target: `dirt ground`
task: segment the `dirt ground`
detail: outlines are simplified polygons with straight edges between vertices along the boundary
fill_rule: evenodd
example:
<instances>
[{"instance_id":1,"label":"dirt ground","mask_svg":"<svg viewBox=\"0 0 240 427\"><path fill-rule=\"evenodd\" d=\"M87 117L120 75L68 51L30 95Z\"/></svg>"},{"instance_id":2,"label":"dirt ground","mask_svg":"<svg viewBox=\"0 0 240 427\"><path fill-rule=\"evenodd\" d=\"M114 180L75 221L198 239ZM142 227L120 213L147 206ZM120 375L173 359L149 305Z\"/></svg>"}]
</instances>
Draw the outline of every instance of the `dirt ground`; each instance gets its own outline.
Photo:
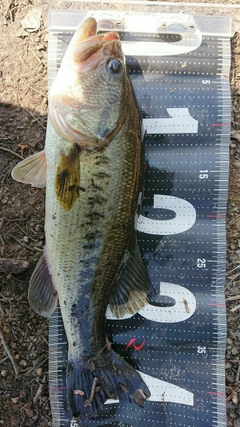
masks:
<instances>
[{"instance_id":1,"label":"dirt ground","mask_svg":"<svg viewBox=\"0 0 240 427\"><path fill-rule=\"evenodd\" d=\"M1 0L0 5L0 205L1 210L0 217L0 426L9 427L33 426L38 427L51 426L51 412L48 391L48 322L30 310L27 300L28 281L35 265L43 249L44 241L44 190L28 187L13 181L10 174L11 170L20 159L41 150L44 144L47 116L47 57L48 35L44 21L40 20L40 28L32 32L25 31L21 24L22 19L38 5L36 0ZM227 266L226 289L228 332L226 358L226 379L228 427L240 427L240 324L239 319L240 305L239 274L240 258L240 115L239 109L240 97L240 38L237 32L232 40L232 62L231 77L232 99L232 129L230 145L230 174L227 228Z\"/></svg>"}]
</instances>

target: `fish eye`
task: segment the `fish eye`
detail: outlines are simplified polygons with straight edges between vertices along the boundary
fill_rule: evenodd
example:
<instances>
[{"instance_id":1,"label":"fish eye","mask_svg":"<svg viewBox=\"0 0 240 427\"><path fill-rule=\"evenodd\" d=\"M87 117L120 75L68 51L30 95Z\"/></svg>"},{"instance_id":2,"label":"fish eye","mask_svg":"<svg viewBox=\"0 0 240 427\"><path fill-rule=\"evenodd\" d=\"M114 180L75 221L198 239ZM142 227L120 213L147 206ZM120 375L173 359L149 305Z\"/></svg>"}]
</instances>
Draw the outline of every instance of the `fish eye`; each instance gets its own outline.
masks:
<instances>
[{"instance_id":1,"label":"fish eye","mask_svg":"<svg viewBox=\"0 0 240 427\"><path fill-rule=\"evenodd\" d=\"M107 68L113 73L118 73L122 71L123 66L122 62L118 59L111 58L108 62L107 64Z\"/></svg>"}]
</instances>

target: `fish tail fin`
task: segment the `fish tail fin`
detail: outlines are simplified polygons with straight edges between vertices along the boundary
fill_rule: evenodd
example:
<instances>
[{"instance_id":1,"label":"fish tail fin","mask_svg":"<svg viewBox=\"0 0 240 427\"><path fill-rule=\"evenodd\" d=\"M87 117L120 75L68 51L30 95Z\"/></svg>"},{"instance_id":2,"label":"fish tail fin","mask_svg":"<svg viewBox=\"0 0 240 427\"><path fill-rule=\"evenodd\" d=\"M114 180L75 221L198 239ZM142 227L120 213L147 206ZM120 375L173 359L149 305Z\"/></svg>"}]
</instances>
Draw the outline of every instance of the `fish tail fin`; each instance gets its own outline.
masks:
<instances>
[{"instance_id":1,"label":"fish tail fin","mask_svg":"<svg viewBox=\"0 0 240 427\"><path fill-rule=\"evenodd\" d=\"M112 350L108 350L106 358L101 355L94 357L84 364L76 361L69 361L67 369L67 385L69 405L74 418L85 421L98 415L98 411L107 399L117 399L128 402L137 404L142 407L146 399L150 398L150 391L138 372L127 362L118 355Z\"/></svg>"}]
</instances>

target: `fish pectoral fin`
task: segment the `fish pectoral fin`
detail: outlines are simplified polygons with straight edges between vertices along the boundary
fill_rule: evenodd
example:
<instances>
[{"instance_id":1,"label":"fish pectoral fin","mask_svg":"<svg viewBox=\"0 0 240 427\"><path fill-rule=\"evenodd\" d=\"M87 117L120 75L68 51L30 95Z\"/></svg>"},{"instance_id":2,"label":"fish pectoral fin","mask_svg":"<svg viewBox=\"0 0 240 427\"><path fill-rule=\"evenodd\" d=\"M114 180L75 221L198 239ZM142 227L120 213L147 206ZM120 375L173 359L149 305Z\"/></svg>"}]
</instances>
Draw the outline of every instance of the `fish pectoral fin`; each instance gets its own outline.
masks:
<instances>
[{"instance_id":1,"label":"fish pectoral fin","mask_svg":"<svg viewBox=\"0 0 240 427\"><path fill-rule=\"evenodd\" d=\"M127 314L135 314L148 303L147 298L149 294L153 292L152 286L148 274L144 261L141 256L137 241L136 242L133 247L126 256L126 260L123 260L122 264L113 284L113 290L110 297L109 305L112 312L115 317L120 318Z\"/></svg>"},{"instance_id":2,"label":"fish pectoral fin","mask_svg":"<svg viewBox=\"0 0 240 427\"><path fill-rule=\"evenodd\" d=\"M14 180L27 184L31 184L33 187L37 187L41 188L45 187L46 183L46 159L45 152L44 150L27 158L22 161L16 165L12 171L12 176Z\"/></svg>"},{"instance_id":3,"label":"fish pectoral fin","mask_svg":"<svg viewBox=\"0 0 240 427\"><path fill-rule=\"evenodd\" d=\"M85 191L80 185L80 173L79 148L75 145L69 155L62 154L58 165L57 170L55 181L55 188L56 196L61 206L66 210L70 210L74 204L76 200L79 195L79 191Z\"/></svg>"},{"instance_id":4,"label":"fish pectoral fin","mask_svg":"<svg viewBox=\"0 0 240 427\"><path fill-rule=\"evenodd\" d=\"M53 285L47 262L44 253L38 263L31 277L29 285L28 297L29 303L32 309L39 314L44 317L50 317L56 307L58 299L57 292Z\"/></svg>"}]
</instances>

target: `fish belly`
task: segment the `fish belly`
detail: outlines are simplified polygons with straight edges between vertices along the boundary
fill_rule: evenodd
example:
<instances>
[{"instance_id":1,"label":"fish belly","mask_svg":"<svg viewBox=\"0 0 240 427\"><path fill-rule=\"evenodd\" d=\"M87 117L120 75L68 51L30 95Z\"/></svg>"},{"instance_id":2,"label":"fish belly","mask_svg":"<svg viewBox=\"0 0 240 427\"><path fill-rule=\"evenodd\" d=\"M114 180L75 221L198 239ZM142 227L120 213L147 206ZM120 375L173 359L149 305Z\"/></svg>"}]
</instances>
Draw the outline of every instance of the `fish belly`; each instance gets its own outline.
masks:
<instances>
[{"instance_id":1,"label":"fish belly","mask_svg":"<svg viewBox=\"0 0 240 427\"><path fill-rule=\"evenodd\" d=\"M100 152L91 152L80 155L80 183L79 194L73 206L68 211L61 206L56 196L55 181L60 157L65 149L66 142L54 134L54 130L50 128L49 135L51 146L46 148L47 165L46 208L46 255L53 284L57 291L63 319L69 346L69 355L76 360L91 356L105 345L105 338L103 328L104 315L111 290L111 285L125 251L133 226L134 217L133 213L136 202L136 187L136 183L134 167L134 161L137 157L135 153L132 158L131 170L125 170L124 161L127 154L117 139Z\"/></svg>"}]
</instances>

